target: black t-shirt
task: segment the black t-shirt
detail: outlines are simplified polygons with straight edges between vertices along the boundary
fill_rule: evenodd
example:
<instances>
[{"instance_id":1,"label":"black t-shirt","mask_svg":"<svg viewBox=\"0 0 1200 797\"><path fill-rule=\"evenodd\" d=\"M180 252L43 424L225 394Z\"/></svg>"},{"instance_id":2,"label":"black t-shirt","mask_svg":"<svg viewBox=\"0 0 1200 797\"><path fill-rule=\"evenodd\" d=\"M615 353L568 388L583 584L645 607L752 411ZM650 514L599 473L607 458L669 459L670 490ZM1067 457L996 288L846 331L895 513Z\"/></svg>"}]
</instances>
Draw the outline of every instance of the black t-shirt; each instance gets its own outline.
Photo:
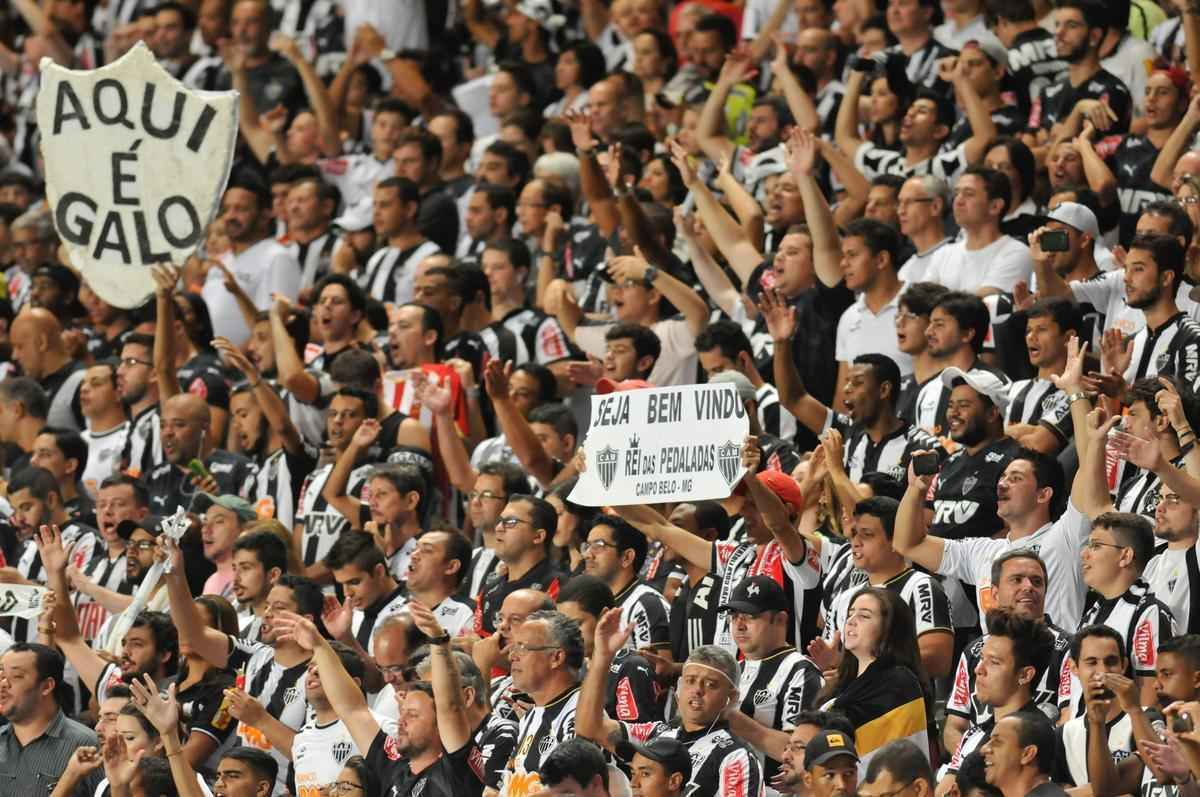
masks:
<instances>
[{"instance_id":1,"label":"black t-shirt","mask_svg":"<svg viewBox=\"0 0 1200 797\"><path fill-rule=\"evenodd\" d=\"M218 359L210 354L202 352L192 358L179 369L177 374L181 389L201 397L211 406L225 410L229 409L230 394L227 376Z\"/></svg>"},{"instance_id":2,"label":"black t-shirt","mask_svg":"<svg viewBox=\"0 0 1200 797\"><path fill-rule=\"evenodd\" d=\"M1073 85L1068 76L1046 86L1032 108L1028 126L1032 130L1042 129L1049 130L1053 125L1063 121L1067 118L1081 99L1105 100L1117 118L1107 133L1110 137L1128 132L1133 104L1128 88L1119 78L1104 69L1100 69L1078 86Z\"/></svg>"},{"instance_id":3,"label":"black t-shirt","mask_svg":"<svg viewBox=\"0 0 1200 797\"><path fill-rule=\"evenodd\" d=\"M164 462L142 478L149 495L149 506L154 514L165 516L172 514L178 505L188 509L197 490L192 483L187 471L168 462ZM203 463L220 488L220 494L232 494L251 500L258 468L250 460L243 456L216 448Z\"/></svg>"},{"instance_id":4,"label":"black t-shirt","mask_svg":"<svg viewBox=\"0 0 1200 797\"><path fill-rule=\"evenodd\" d=\"M958 539L993 536L1003 528L1003 522L997 515L997 481L1019 447L1017 441L1003 436L972 455L962 447L947 459L931 486L932 500L927 503L935 513L928 533L945 539Z\"/></svg>"},{"instance_id":5,"label":"black t-shirt","mask_svg":"<svg viewBox=\"0 0 1200 797\"><path fill-rule=\"evenodd\" d=\"M1121 245L1128 246L1135 234L1137 220L1143 207L1154 201L1171 198L1170 192L1151 180L1151 173L1160 151L1149 139L1142 136L1125 136L1120 142L1107 164L1117 179L1117 195L1121 211L1119 225Z\"/></svg>"},{"instance_id":6,"label":"black t-shirt","mask_svg":"<svg viewBox=\"0 0 1200 797\"><path fill-rule=\"evenodd\" d=\"M478 599L476 610L476 631L488 635L495 632L498 613L505 598L511 593L520 589L533 589L547 593L552 599L557 597L558 591L563 580L563 574L550 559L544 559L519 579L511 580L493 575L494 579L486 583Z\"/></svg>"},{"instance_id":7,"label":"black t-shirt","mask_svg":"<svg viewBox=\"0 0 1200 797\"><path fill-rule=\"evenodd\" d=\"M1014 105L1005 105L991 112L991 117L997 129L997 136L1009 136L1018 134L1025 128L1027 121L1027 113L1023 113L1021 109ZM955 124L952 129L949 137L943 146L945 151L953 150L968 140L972 134L972 129L969 121L964 114Z\"/></svg>"},{"instance_id":8,"label":"black t-shirt","mask_svg":"<svg viewBox=\"0 0 1200 797\"><path fill-rule=\"evenodd\" d=\"M1008 53L1008 85L1017 95L1018 104L1023 108L1029 108L1045 88L1065 75L1069 64L1058 56L1053 34L1039 26L1030 30L1017 34Z\"/></svg>"}]
</instances>

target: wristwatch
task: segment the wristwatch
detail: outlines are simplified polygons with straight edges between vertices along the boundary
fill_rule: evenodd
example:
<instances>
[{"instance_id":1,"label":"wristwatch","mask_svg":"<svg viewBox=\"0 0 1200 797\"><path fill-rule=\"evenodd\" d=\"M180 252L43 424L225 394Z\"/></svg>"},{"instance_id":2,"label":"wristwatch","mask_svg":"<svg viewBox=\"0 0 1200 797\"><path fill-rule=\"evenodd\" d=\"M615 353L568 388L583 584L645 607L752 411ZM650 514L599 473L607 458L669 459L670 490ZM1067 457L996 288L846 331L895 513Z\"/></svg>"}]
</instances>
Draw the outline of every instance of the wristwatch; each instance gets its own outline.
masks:
<instances>
[{"instance_id":1,"label":"wristwatch","mask_svg":"<svg viewBox=\"0 0 1200 797\"><path fill-rule=\"evenodd\" d=\"M440 646L449 644L452 636L448 633L443 633L442 635L435 637L429 638L429 644Z\"/></svg>"},{"instance_id":2,"label":"wristwatch","mask_svg":"<svg viewBox=\"0 0 1200 797\"><path fill-rule=\"evenodd\" d=\"M1067 397L1067 406L1070 407L1074 403L1079 400L1087 398L1086 394L1081 391L1080 391L1069 394Z\"/></svg>"},{"instance_id":3,"label":"wristwatch","mask_svg":"<svg viewBox=\"0 0 1200 797\"><path fill-rule=\"evenodd\" d=\"M654 266L648 266L645 271L643 280L647 286L652 286L656 280L659 273L659 270Z\"/></svg>"}]
</instances>

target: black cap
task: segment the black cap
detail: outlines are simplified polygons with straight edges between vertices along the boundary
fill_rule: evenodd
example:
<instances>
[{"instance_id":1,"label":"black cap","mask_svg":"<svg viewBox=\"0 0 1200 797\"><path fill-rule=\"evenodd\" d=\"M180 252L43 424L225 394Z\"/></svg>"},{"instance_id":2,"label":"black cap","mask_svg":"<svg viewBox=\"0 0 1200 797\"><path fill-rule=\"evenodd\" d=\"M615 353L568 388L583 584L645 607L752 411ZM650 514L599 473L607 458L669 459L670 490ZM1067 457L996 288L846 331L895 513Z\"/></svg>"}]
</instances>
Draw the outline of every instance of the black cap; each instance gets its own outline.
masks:
<instances>
[{"instance_id":1,"label":"black cap","mask_svg":"<svg viewBox=\"0 0 1200 797\"><path fill-rule=\"evenodd\" d=\"M640 754L649 759L664 765L668 775L677 772L682 773L685 783L691 779L692 764L690 755L685 745L677 739L659 735L643 743L624 741L618 744L616 751L619 758L626 762L631 761L634 754Z\"/></svg>"},{"instance_id":2,"label":"black cap","mask_svg":"<svg viewBox=\"0 0 1200 797\"><path fill-rule=\"evenodd\" d=\"M144 530L152 536L157 538L162 532L160 528L161 518L155 515L148 515L140 521L130 520L124 520L117 524L116 531L119 537L124 540L129 540L135 530L140 529Z\"/></svg>"},{"instance_id":3,"label":"black cap","mask_svg":"<svg viewBox=\"0 0 1200 797\"><path fill-rule=\"evenodd\" d=\"M722 611L730 611L756 615L768 611L791 611L785 592L775 580L768 576L759 575L745 578L736 585L728 602L718 608Z\"/></svg>"},{"instance_id":4,"label":"black cap","mask_svg":"<svg viewBox=\"0 0 1200 797\"><path fill-rule=\"evenodd\" d=\"M808 742L805 754L804 765L805 771L811 771L813 766L821 765L838 756L849 756L857 763L859 759L852 737L843 732L826 730L819 733Z\"/></svg>"}]
</instances>

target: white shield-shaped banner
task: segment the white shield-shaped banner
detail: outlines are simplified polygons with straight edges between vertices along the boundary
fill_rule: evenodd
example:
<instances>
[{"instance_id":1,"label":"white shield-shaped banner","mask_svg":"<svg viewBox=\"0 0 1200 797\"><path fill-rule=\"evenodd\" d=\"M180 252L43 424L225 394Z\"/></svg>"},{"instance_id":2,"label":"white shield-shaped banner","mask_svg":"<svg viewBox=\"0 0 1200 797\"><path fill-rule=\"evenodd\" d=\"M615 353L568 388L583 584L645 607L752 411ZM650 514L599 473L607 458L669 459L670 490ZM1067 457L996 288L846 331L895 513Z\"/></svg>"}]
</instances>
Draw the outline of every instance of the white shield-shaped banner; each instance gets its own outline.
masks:
<instances>
[{"instance_id":1,"label":"white shield-shaped banner","mask_svg":"<svg viewBox=\"0 0 1200 797\"><path fill-rule=\"evenodd\" d=\"M181 264L198 246L218 208L230 170L238 126L236 92L196 92L185 87L158 64L147 47L140 42L114 63L91 71L68 70L43 58L37 112L46 172L47 195L56 227L73 263L100 298L117 307L136 308L154 294L150 265L167 261Z\"/></svg>"}]
</instances>

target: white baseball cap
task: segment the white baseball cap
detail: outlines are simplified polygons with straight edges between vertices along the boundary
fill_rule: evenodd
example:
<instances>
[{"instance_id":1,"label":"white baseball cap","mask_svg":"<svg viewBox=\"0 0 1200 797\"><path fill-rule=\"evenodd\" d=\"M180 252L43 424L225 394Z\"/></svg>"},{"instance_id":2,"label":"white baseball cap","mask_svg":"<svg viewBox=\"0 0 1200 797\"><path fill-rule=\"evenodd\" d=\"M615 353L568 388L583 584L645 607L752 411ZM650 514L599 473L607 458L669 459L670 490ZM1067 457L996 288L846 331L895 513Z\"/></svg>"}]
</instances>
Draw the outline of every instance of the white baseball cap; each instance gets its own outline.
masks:
<instances>
[{"instance_id":1,"label":"white baseball cap","mask_svg":"<svg viewBox=\"0 0 1200 797\"><path fill-rule=\"evenodd\" d=\"M943 371L940 378L944 386L953 389L960 381L964 382L978 393L989 400L999 409L1003 412L1007 409L1009 402L1009 386L993 373L982 369L973 369L966 371L952 365Z\"/></svg>"},{"instance_id":2,"label":"white baseball cap","mask_svg":"<svg viewBox=\"0 0 1200 797\"><path fill-rule=\"evenodd\" d=\"M1057 221L1070 227L1080 232L1091 236L1094 242L1098 242L1100 238L1097 219L1093 211L1080 203L1067 201L1061 203L1047 215L1047 219Z\"/></svg>"},{"instance_id":3,"label":"white baseball cap","mask_svg":"<svg viewBox=\"0 0 1200 797\"><path fill-rule=\"evenodd\" d=\"M353 204L346 207L341 215L334 219L333 224L346 232L356 232L368 229L373 226L373 201L372 197L366 197Z\"/></svg>"}]
</instances>

